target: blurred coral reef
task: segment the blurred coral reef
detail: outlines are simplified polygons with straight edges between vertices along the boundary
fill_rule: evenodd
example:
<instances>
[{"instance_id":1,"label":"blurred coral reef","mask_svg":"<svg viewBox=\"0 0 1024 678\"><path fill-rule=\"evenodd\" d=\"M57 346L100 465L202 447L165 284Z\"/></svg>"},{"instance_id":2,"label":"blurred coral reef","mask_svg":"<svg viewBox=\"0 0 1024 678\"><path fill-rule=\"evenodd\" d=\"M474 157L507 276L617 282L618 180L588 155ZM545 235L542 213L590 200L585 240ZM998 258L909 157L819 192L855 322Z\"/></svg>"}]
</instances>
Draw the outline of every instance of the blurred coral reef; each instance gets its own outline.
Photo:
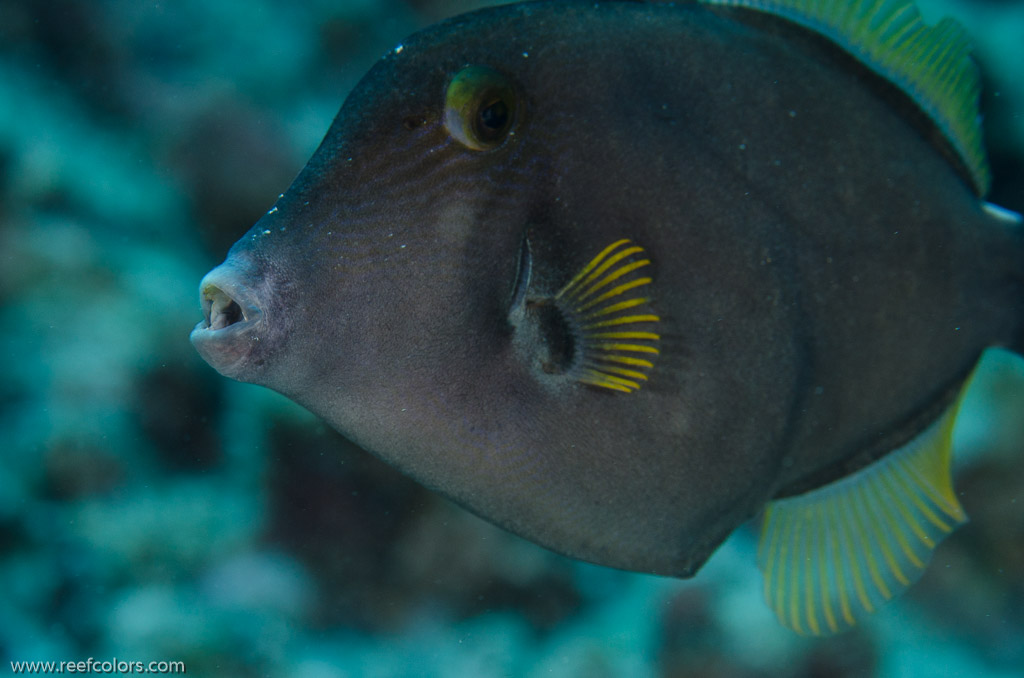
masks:
<instances>
[{"instance_id":1,"label":"blurred coral reef","mask_svg":"<svg viewBox=\"0 0 1024 678\"><path fill-rule=\"evenodd\" d=\"M684 582L618 572L567 560L490 526L399 475L276 394L219 378L191 349L186 334L199 317L196 283L288 185L323 135L346 93L377 57L418 27L478 5L471 0L245 0L99 0L7 0L0 5L0 656L8 661L105 659L184 660L191 676L337 678L352 676L516 676L713 678L911 676L1019 676L1024 659L1024 380L1019 367L995 354L958 430L958 490L973 521L942 545L921 583L862 627L838 638L809 641L782 630L762 603L752 530L738 532L693 581ZM928 0L928 16L949 12L961 18L975 37L988 81L984 103L995 176L992 201L1024 212L1024 0Z\"/></svg>"}]
</instances>

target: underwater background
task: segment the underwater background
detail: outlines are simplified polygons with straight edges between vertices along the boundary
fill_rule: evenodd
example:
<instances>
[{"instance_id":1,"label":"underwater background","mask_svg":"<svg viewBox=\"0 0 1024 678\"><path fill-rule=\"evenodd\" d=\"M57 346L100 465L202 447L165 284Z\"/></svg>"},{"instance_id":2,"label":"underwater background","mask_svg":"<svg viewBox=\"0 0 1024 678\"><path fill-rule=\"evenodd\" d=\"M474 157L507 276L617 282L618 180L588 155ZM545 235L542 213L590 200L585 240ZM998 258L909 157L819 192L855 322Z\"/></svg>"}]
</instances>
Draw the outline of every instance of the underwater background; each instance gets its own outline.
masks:
<instances>
[{"instance_id":1,"label":"underwater background","mask_svg":"<svg viewBox=\"0 0 1024 678\"><path fill-rule=\"evenodd\" d=\"M11 661L70 660L182 661L195 676L311 678L430 676L683 677L1024 676L1024 368L993 353L958 425L956 489L972 521L940 546L920 583L854 631L829 639L803 639L782 628L762 601L754 530L740 529L690 582L626 573L568 560L495 528L398 474L275 393L221 378L198 357L186 337L200 317L197 282L287 187L323 136L348 91L377 58L418 28L480 5L473 0L1 0L0 19L0 673L11 672ZM983 107L995 183L990 201L1024 213L1024 0L922 0L926 18L952 13L972 34L986 79Z\"/></svg>"}]
</instances>

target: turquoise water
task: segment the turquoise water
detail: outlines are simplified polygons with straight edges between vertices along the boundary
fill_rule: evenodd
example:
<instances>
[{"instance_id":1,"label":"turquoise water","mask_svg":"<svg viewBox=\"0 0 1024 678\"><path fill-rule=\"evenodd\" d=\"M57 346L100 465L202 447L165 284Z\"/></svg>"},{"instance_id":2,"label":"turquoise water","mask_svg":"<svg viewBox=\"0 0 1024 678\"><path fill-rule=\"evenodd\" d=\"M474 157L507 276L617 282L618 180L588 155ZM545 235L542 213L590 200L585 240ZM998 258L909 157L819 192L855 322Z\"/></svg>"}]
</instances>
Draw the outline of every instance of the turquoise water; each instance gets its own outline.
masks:
<instances>
[{"instance_id":1,"label":"turquoise water","mask_svg":"<svg viewBox=\"0 0 1024 678\"><path fill-rule=\"evenodd\" d=\"M942 545L921 582L862 627L838 638L809 641L782 629L762 602L753 531L739 530L693 581L684 582L619 572L567 560L486 524L379 463L279 396L220 378L198 358L186 338L198 318L197 282L288 185L318 143L348 91L377 57L419 27L476 5L472 2L266 1L7 0L0 8L0 514L0 672L12 661L65 660L183 661L190 675L331 678L346 676L787 677L838 676L1022 676L1024 661L1024 370L995 353L958 429L958 491L972 521ZM996 183L991 200L1024 213L1024 1L925 2L926 16L954 13L974 35L987 80L984 106Z\"/></svg>"}]
</instances>

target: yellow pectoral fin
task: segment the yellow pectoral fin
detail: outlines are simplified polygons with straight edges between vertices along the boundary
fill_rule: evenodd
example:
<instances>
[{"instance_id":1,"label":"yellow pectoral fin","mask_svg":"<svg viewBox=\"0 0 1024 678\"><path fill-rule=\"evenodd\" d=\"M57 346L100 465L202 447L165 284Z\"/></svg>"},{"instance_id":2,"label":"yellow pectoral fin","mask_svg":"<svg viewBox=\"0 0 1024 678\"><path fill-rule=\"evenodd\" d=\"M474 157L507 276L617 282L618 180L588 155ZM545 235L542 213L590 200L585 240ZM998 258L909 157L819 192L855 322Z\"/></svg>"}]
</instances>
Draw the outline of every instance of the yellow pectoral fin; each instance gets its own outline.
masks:
<instances>
[{"instance_id":1,"label":"yellow pectoral fin","mask_svg":"<svg viewBox=\"0 0 1024 678\"><path fill-rule=\"evenodd\" d=\"M640 289L652 285L652 277L637 273L652 265L643 248L626 239L621 239L605 248L579 271L554 297L553 301L576 330L576 338L581 356L573 375L581 383L623 393L636 392L648 378L648 373L654 365L652 361L659 353L657 346L661 335L655 331L660 320L659 316L650 312L648 296L639 296Z\"/></svg>"},{"instance_id":2,"label":"yellow pectoral fin","mask_svg":"<svg viewBox=\"0 0 1024 678\"><path fill-rule=\"evenodd\" d=\"M951 475L951 436L962 394L944 415L914 440L852 475L806 494L770 502L764 514L758 560L765 577L765 597L783 625L801 634L826 635L844 631L916 582L936 546L967 518L953 491Z\"/></svg>"}]
</instances>

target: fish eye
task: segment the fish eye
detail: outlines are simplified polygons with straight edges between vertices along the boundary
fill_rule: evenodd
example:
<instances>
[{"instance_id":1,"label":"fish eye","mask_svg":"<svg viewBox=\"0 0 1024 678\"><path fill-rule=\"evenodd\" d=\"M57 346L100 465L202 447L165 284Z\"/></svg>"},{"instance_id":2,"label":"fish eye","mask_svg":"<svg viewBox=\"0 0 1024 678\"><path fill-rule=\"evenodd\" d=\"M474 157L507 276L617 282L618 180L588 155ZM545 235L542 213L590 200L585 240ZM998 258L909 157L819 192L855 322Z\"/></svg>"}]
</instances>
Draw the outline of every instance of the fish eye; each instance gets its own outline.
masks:
<instances>
[{"instance_id":1,"label":"fish eye","mask_svg":"<svg viewBox=\"0 0 1024 678\"><path fill-rule=\"evenodd\" d=\"M459 71L450 81L446 93L444 124L450 135L463 145L472 150L483 151L498 147L509 134L515 122L518 99L516 88L508 77L493 69L482 66L467 66Z\"/></svg>"}]
</instances>

